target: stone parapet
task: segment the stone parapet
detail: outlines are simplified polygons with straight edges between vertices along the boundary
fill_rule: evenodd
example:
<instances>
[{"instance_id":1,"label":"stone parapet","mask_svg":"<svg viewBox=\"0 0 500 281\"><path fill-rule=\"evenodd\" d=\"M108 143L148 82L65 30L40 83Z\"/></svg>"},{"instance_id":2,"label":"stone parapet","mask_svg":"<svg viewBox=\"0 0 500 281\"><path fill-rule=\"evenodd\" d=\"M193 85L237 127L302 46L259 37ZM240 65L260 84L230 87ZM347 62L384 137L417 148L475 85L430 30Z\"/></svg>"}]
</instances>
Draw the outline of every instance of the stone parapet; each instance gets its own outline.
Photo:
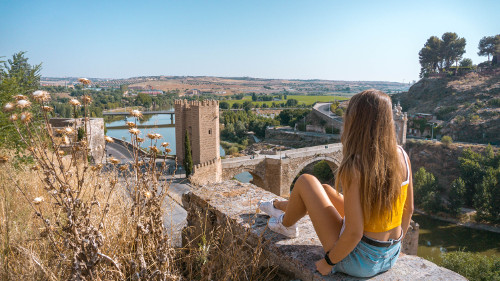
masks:
<instances>
[{"instance_id":1,"label":"stone parapet","mask_svg":"<svg viewBox=\"0 0 500 281\"><path fill-rule=\"evenodd\" d=\"M294 279L307 280L361 280L339 273L327 276L322 276L316 272L314 262L324 257L324 251L311 224L310 219L306 216L298 222L300 231L299 237L294 239L288 239L267 229L267 215L257 213L257 201L262 200L269 200L278 196L250 184L245 184L234 181L226 181L219 183L200 186L189 193L183 195L182 199L184 207L188 212L187 220L188 226L184 231L183 240L196 243L196 239L200 239L200 233L219 227L230 227L232 237L229 239L240 239L251 249L262 246L262 256L265 261L261 261L262 266L276 266L279 280L290 280ZM401 254L397 263L391 270L371 278L373 280L467 280L458 274L419 257L411 255ZM199 217L200 213L205 215ZM412 232L406 236L411 236Z\"/></svg>"}]
</instances>

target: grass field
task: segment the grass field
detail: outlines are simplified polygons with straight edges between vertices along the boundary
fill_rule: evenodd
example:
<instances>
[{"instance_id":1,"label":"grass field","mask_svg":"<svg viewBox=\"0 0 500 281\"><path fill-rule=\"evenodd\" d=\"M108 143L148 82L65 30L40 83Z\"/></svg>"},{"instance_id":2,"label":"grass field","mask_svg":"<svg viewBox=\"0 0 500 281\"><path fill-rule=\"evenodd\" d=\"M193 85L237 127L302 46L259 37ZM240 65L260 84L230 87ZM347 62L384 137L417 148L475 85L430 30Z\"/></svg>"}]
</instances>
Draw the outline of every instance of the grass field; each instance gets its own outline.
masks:
<instances>
[{"instance_id":1,"label":"grass field","mask_svg":"<svg viewBox=\"0 0 500 281\"><path fill-rule=\"evenodd\" d=\"M296 99L299 105L303 104L310 105L314 104L316 102L331 102L335 100L342 101L350 98L344 96L328 95L321 96L305 95L288 95L287 98L290 99ZM270 108L273 102L277 104L284 103L288 100L283 99L276 101L257 101L252 103L259 104L259 107L266 103ZM228 103L229 103L230 107L235 103L242 103L246 101L252 101L252 96L246 96L241 100L223 100Z\"/></svg>"}]
</instances>

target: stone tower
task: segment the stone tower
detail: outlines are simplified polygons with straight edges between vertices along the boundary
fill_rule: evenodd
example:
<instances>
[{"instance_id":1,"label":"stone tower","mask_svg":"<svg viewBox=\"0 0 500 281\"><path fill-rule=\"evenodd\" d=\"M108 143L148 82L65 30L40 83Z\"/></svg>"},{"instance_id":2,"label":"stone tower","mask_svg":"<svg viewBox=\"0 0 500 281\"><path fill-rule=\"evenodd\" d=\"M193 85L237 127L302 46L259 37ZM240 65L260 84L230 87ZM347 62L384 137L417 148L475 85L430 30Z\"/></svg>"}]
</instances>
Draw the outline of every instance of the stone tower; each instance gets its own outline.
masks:
<instances>
[{"instance_id":1,"label":"stone tower","mask_svg":"<svg viewBox=\"0 0 500 281\"><path fill-rule=\"evenodd\" d=\"M398 103L393 109L393 115L395 126L395 130L398 144L403 146L406 142L407 124L408 117L407 119L407 113L405 112L403 113L399 101Z\"/></svg>"},{"instance_id":2,"label":"stone tower","mask_svg":"<svg viewBox=\"0 0 500 281\"><path fill-rule=\"evenodd\" d=\"M175 121L176 149L177 163L182 165L185 153L184 148L184 141L186 130L188 130L192 153L193 165L198 165L207 163L214 160L220 160L219 115L219 102L214 100L204 101L175 100Z\"/></svg>"}]
</instances>

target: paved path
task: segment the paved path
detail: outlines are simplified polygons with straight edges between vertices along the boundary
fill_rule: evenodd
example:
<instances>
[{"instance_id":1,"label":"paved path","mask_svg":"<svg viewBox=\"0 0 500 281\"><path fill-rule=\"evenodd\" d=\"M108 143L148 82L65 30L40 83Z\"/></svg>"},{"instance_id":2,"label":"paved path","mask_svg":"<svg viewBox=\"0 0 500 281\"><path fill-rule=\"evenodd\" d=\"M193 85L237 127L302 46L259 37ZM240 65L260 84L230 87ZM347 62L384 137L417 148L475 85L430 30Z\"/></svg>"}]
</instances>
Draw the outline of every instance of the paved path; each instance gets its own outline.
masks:
<instances>
[{"instance_id":1,"label":"paved path","mask_svg":"<svg viewBox=\"0 0 500 281\"><path fill-rule=\"evenodd\" d=\"M133 161L133 157L131 152L125 147L120 144L116 143L106 143L105 152L106 150L106 156L109 157L111 156L117 159L121 160L122 163L125 163Z\"/></svg>"}]
</instances>

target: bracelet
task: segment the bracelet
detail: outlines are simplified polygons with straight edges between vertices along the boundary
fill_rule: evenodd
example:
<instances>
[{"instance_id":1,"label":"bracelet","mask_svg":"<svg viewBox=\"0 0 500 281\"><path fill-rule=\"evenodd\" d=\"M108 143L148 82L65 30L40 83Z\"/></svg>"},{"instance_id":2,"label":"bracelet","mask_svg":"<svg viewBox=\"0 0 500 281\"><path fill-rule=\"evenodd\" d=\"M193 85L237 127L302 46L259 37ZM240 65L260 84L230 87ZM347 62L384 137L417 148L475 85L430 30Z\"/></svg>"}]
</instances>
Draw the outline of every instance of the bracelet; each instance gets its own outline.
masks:
<instances>
[{"instance_id":1,"label":"bracelet","mask_svg":"<svg viewBox=\"0 0 500 281\"><path fill-rule=\"evenodd\" d=\"M335 266L335 262L334 264L330 259L328 255L329 255L329 251L327 252L326 253L324 259L326 260L327 264L331 266Z\"/></svg>"}]
</instances>

